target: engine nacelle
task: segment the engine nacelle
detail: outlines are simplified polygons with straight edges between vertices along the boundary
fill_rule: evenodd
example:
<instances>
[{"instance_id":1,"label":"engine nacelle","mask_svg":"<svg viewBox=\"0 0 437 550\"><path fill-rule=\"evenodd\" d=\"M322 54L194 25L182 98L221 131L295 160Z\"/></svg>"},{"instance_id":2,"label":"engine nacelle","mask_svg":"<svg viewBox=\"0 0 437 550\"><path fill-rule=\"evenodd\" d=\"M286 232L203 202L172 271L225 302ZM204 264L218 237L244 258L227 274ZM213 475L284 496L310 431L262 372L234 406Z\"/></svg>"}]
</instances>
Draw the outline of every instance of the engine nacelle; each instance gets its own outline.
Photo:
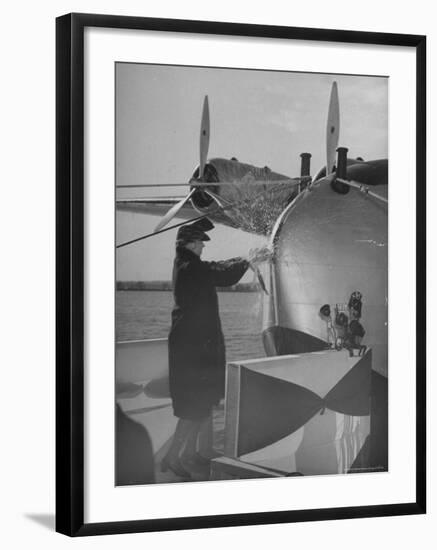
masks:
<instances>
[{"instance_id":1,"label":"engine nacelle","mask_svg":"<svg viewBox=\"0 0 437 550\"><path fill-rule=\"evenodd\" d=\"M203 177L199 180L199 168L195 169L190 184L196 189L191 198L192 205L199 213L206 214L214 211L214 218L221 223L253 233L268 235L271 231L277 219L284 209L294 198L300 190L300 179L293 180L282 174L274 172L267 166L261 168L248 164L242 163L235 159L226 159L216 158L209 161L205 166ZM196 183L211 184L202 188Z\"/></svg>"}]
</instances>

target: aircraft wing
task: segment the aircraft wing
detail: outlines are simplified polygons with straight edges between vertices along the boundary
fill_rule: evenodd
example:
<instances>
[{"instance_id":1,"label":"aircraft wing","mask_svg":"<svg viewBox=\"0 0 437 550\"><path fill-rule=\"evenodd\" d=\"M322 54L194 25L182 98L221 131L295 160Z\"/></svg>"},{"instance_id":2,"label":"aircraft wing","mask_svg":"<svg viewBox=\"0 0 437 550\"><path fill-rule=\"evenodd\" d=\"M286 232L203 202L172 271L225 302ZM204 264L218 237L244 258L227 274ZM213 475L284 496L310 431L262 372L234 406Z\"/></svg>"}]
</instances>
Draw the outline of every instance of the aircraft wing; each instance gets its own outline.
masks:
<instances>
[{"instance_id":1,"label":"aircraft wing","mask_svg":"<svg viewBox=\"0 0 437 550\"><path fill-rule=\"evenodd\" d=\"M158 197L154 198L143 198L139 199L131 198L118 199L116 203L118 211L123 211L155 215L161 217L167 213L171 207L183 199L183 197ZM187 202L178 212L177 218L190 219L194 217L198 214L193 208L190 202Z\"/></svg>"}]
</instances>

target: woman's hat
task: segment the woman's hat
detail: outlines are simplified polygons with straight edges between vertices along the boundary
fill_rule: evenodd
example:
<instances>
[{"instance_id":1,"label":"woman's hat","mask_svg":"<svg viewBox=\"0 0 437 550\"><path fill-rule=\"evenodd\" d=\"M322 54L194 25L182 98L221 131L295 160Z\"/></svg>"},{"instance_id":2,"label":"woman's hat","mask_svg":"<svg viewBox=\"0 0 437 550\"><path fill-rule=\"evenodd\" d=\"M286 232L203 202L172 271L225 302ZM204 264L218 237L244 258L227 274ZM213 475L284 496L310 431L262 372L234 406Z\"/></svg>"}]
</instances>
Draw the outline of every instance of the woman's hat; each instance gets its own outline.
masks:
<instances>
[{"instance_id":1,"label":"woman's hat","mask_svg":"<svg viewBox=\"0 0 437 550\"><path fill-rule=\"evenodd\" d=\"M185 244L189 242L198 241L210 241L210 237L204 231L209 231L214 228L213 224L208 218L203 218L189 225L185 225L179 228L177 233L176 240L176 244Z\"/></svg>"}]
</instances>

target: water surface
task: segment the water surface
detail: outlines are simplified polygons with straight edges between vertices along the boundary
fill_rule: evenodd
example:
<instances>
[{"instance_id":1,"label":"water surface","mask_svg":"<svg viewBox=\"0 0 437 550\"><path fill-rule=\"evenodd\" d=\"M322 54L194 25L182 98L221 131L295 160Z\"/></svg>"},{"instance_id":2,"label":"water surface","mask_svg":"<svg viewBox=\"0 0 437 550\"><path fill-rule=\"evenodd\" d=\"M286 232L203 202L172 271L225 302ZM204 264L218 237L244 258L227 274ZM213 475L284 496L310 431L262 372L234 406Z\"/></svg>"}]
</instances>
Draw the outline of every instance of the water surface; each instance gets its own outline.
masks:
<instances>
[{"instance_id":1,"label":"water surface","mask_svg":"<svg viewBox=\"0 0 437 550\"><path fill-rule=\"evenodd\" d=\"M228 361L249 359L266 356L261 342L262 319L261 295L257 292L219 292L219 309L225 341ZM116 291L116 335L117 341L168 337L171 320L171 312L173 305L173 296L171 291Z\"/></svg>"}]
</instances>

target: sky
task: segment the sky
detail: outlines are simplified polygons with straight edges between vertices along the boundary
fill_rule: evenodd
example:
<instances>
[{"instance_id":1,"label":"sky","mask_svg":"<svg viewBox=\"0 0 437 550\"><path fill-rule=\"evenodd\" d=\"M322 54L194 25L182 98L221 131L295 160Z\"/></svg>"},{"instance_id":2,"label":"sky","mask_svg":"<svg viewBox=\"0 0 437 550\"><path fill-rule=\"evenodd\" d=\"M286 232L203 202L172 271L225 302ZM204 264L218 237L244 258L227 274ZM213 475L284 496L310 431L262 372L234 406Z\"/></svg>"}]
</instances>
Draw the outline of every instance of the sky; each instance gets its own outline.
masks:
<instances>
[{"instance_id":1,"label":"sky","mask_svg":"<svg viewBox=\"0 0 437 550\"><path fill-rule=\"evenodd\" d=\"M282 72L252 70L117 63L116 71L116 185L186 183L199 162L199 132L204 95L208 95L210 114L210 141L208 157L236 158L259 167L268 166L274 171L293 177L300 175L300 153L311 152L311 174L316 173L326 162L326 124L331 86L335 80L338 85L340 112L340 146L348 147L350 157L360 156L366 160L388 157L388 79L383 77ZM174 252L175 229L163 234L117 250L117 280L170 280ZM260 246L266 242L265 238L248 234L236 229L216 226L201 258L218 260L246 254L251 247ZM157 216L117 211L116 224L116 243L122 242L152 232L159 220ZM117 190L117 197L184 196L189 187L154 188ZM251 280L249 273L244 280Z\"/></svg>"}]
</instances>

